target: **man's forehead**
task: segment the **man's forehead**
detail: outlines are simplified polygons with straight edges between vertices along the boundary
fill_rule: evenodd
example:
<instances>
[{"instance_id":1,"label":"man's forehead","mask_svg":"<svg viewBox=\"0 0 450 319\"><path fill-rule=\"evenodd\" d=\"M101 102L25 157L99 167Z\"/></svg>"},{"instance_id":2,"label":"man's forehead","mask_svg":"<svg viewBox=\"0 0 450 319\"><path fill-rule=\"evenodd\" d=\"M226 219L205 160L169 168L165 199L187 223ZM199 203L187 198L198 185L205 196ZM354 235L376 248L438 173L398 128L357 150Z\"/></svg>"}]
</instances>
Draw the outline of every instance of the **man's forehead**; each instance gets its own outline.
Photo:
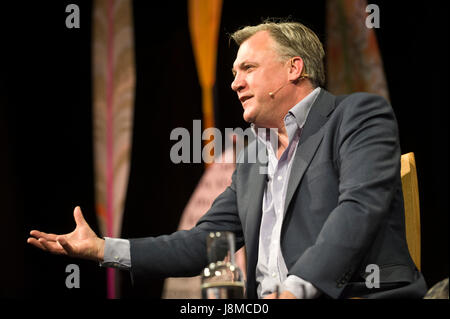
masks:
<instances>
[{"instance_id":1,"label":"man's forehead","mask_svg":"<svg viewBox=\"0 0 450 319\"><path fill-rule=\"evenodd\" d=\"M260 31L255 34L243 42L240 46L238 50L236 58L233 64L233 69L237 68L240 64L244 63L249 60L255 59L262 56L275 53L272 43L272 39L267 31Z\"/></svg>"}]
</instances>

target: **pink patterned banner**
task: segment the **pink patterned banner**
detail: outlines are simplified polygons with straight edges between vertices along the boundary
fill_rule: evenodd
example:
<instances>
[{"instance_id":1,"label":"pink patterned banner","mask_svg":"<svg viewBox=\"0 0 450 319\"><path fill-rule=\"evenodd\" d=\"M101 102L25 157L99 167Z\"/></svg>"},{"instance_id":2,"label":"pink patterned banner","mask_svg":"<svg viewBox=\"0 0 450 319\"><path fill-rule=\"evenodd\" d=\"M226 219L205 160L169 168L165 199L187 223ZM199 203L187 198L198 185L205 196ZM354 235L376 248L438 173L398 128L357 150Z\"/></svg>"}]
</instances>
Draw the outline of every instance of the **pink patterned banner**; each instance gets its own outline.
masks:
<instances>
[{"instance_id":1,"label":"pink patterned banner","mask_svg":"<svg viewBox=\"0 0 450 319\"><path fill-rule=\"evenodd\" d=\"M93 116L96 210L102 236L113 237L120 237L123 213L129 174L133 120L135 85L135 72L132 13L132 2L128 0L96 0L94 4L93 19L93 50L92 55L93 75ZM116 298L115 273L113 269L108 269L107 290L108 298Z\"/></svg>"}]
</instances>

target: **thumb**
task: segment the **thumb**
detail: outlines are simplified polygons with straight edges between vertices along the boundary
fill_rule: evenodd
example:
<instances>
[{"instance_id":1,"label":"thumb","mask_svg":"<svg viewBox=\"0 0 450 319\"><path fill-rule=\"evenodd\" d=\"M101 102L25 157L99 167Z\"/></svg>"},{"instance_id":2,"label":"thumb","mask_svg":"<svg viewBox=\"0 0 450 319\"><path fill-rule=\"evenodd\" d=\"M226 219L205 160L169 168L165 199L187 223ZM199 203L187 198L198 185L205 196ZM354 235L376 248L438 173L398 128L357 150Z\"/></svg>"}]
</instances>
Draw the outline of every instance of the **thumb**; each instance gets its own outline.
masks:
<instances>
[{"instance_id":1,"label":"thumb","mask_svg":"<svg viewBox=\"0 0 450 319\"><path fill-rule=\"evenodd\" d=\"M84 218L80 208L78 205L74 210L74 218L77 226L79 226L86 225L87 223Z\"/></svg>"}]
</instances>

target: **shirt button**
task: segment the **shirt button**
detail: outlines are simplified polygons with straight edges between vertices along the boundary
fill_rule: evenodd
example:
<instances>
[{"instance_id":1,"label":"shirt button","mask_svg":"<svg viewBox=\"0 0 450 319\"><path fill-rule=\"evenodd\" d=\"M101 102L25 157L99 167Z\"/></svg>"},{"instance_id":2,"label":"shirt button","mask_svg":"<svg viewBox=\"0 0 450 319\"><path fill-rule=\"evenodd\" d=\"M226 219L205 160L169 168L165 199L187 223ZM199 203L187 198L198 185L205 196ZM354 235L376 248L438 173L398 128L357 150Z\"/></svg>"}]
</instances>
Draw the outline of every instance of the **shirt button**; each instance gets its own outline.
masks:
<instances>
[{"instance_id":1,"label":"shirt button","mask_svg":"<svg viewBox=\"0 0 450 319\"><path fill-rule=\"evenodd\" d=\"M274 278L278 277L277 276L277 275L274 271L272 274L273 279Z\"/></svg>"},{"instance_id":2,"label":"shirt button","mask_svg":"<svg viewBox=\"0 0 450 319\"><path fill-rule=\"evenodd\" d=\"M282 180L282 176L280 175L278 175L277 180L280 181Z\"/></svg>"},{"instance_id":3,"label":"shirt button","mask_svg":"<svg viewBox=\"0 0 450 319\"><path fill-rule=\"evenodd\" d=\"M120 257L116 256L115 255L114 260L118 261L116 260L119 260L119 258Z\"/></svg>"}]
</instances>

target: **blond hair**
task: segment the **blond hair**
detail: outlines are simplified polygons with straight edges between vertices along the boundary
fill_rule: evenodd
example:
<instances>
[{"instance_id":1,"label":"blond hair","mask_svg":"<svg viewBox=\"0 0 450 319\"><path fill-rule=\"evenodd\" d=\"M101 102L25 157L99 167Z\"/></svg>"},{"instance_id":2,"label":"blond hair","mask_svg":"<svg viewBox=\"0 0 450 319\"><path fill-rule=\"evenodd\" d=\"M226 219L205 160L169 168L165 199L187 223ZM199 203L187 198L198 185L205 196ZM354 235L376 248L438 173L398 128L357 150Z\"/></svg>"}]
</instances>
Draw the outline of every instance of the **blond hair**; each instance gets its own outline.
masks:
<instances>
[{"instance_id":1,"label":"blond hair","mask_svg":"<svg viewBox=\"0 0 450 319\"><path fill-rule=\"evenodd\" d=\"M302 58L304 65L304 69L302 73L306 73L308 78L314 86L323 86L325 82L325 74L323 60L325 54L322 44L315 33L310 29L302 24L297 22L275 22L271 20L266 20L262 23L255 26L247 26L231 34L230 38L234 40L239 47L245 41L255 34L260 31L268 31L278 47L275 48L282 59L287 59L298 56Z\"/></svg>"}]
</instances>

